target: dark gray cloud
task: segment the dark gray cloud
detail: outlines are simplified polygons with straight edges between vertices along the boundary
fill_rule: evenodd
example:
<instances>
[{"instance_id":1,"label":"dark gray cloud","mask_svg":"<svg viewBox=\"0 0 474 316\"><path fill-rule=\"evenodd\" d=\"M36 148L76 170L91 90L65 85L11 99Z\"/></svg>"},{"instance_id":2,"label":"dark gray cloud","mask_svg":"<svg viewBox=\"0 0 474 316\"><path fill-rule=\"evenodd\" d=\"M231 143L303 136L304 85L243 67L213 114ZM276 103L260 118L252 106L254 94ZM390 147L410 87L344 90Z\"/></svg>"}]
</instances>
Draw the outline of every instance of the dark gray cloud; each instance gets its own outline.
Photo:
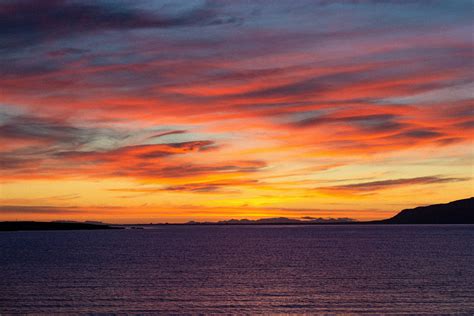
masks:
<instances>
[{"instance_id":1,"label":"dark gray cloud","mask_svg":"<svg viewBox=\"0 0 474 316\"><path fill-rule=\"evenodd\" d=\"M4 137L16 139L21 139L44 140L58 142L84 142L85 135L81 129L72 126L59 121L50 119L30 116L14 116L16 117L7 118L6 122L0 126L0 135Z\"/></svg>"},{"instance_id":2,"label":"dark gray cloud","mask_svg":"<svg viewBox=\"0 0 474 316\"><path fill-rule=\"evenodd\" d=\"M412 130L401 133L400 136L419 139L428 139L443 136L443 134L439 132L433 130L415 129L417 130Z\"/></svg>"},{"instance_id":3,"label":"dark gray cloud","mask_svg":"<svg viewBox=\"0 0 474 316\"><path fill-rule=\"evenodd\" d=\"M330 90L335 86L340 86L346 83L352 82L355 79L354 76L360 77L363 74L359 73L357 74L352 71L342 71L334 74L303 79L298 81L273 87L259 89L235 95L233 97L246 99L247 98L263 98L261 99L280 97L288 98L294 96L298 96L300 97L309 95L314 96Z\"/></svg>"},{"instance_id":4,"label":"dark gray cloud","mask_svg":"<svg viewBox=\"0 0 474 316\"><path fill-rule=\"evenodd\" d=\"M11 156L6 154L0 154L0 169L4 170L29 169L33 169L37 167L41 160L37 158L35 159L24 158L14 155Z\"/></svg>"},{"instance_id":5,"label":"dark gray cloud","mask_svg":"<svg viewBox=\"0 0 474 316\"><path fill-rule=\"evenodd\" d=\"M238 17L220 14L216 10L211 4L205 4L199 7L173 14L150 10L146 11L127 6L122 2L107 3L98 1L90 1L82 3L62 0L53 0L43 1L33 0L23 1L0 2L0 34L2 38L0 49L24 47L47 40L55 39L80 34L108 30L121 30L145 28L169 28L187 26L201 26L237 23L241 21Z\"/></svg>"},{"instance_id":6,"label":"dark gray cloud","mask_svg":"<svg viewBox=\"0 0 474 316\"><path fill-rule=\"evenodd\" d=\"M470 178L443 177L439 176L425 176L427 177L405 178L376 181L358 183L336 186L318 188L324 190L364 192L368 192L381 190L396 187L413 185L426 184L432 184L467 181Z\"/></svg>"},{"instance_id":7,"label":"dark gray cloud","mask_svg":"<svg viewBox=\"0 0 474 316\"><path fill-rule=\"evenodd\" d=\"M309 118L292 123L291 126L299 128L313 127L328 124L349 124L357 126L360 129L372 132L376 132L380 133L400 130L408 124L399 122L400 117L393 114L371 114L369 115L337 116L331 115L325 115Z\"/></svg>"},{"instance_id":8,"label":"dark gray cloud","mask_svg":"<svg viewBox=\"0 0 474 316\"><path fill-rule=\"evenodd\" d=\"M128 134L114 129L100 128L92 128L78 127L71 124L64 120L50 118L31 115L9 115L0 112L0 116L2 119L2 123L0 123L0 137L18 140L37 141L51 145L61 145L70 149L82 145L89 144L93 144L94 142L111 143L122 140L128 137Z\"/></svg>"},{"instance_id":9,"label":"dark gray cloud","mask_svg":"<svg viewBox=\"0 0 474 316\"><path fill-rule=\"evenodd\" d=\"M470 129L474 128L474 120L469 120L458 124L457 126L461 128Z\"/></svg>"},{"instance_id":10,"label":"dark gray cloud","mask_svg":"<svg viewBox=\"0 0 474 316\"><path fill-rule=\"evenodd\" d=\"M147 138L149 139L158 138L170 135L183 134L188 132L184 130L171 130L173 131L168 131L155 134Z\"/></svg>"}]
</instances>

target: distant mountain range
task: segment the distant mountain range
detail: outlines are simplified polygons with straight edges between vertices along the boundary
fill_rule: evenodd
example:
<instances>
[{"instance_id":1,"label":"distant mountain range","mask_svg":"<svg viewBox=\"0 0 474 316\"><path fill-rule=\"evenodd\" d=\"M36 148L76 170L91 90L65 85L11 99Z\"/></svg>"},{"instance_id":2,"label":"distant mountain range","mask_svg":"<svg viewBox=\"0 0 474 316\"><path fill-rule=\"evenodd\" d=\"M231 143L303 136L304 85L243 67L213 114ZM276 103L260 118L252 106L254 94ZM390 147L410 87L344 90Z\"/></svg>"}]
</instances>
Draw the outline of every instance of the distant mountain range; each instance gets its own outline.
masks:
<instances>
[{"instance_id":1,"label":"distant mountain range","mask_svg":"<svg viewBox=\"0 0 474 316\"><path fill-rule=\"evenodd\" d=\"M280 224L317 224L340 223L350 223L357 222L353 219L349 218L316 218L308 217L301 219L294 219L283 217L279 217L275 218L267 218L254 220L244 219L234 219L215 222L199 222L191 221L185 224L201 224L199 225L207 224L226 225L224 224L233 225L238 225L240 224L249 225L261 224L259 225Z\"/></svg>"}]
</instances>

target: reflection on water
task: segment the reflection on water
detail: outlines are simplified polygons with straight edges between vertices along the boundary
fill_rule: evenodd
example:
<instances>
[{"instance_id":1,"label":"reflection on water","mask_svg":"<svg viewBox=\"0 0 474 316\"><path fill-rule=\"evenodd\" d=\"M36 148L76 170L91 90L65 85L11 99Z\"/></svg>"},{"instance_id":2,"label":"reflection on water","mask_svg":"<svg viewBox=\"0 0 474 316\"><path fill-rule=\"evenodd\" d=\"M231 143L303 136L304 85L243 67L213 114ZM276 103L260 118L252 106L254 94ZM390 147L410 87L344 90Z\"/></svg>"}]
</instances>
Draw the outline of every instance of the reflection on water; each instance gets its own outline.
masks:
<instances>
[{"instance_id":1,"label":"reflection on water","mask_svg":"<svg viewBox=\"0 0 474 316\"><path fill-rule=\"evenodd\" d=\"M288 313L346 312L353 313L474 313L474 226L316 226L299 227L278 226L186 227L169 226L143 230L41 232L16 232L0 233L0 313L31 312L43 313L66 312L193 313L232 312L263 313L273 312Z\"/></svg>"}]
</instances>

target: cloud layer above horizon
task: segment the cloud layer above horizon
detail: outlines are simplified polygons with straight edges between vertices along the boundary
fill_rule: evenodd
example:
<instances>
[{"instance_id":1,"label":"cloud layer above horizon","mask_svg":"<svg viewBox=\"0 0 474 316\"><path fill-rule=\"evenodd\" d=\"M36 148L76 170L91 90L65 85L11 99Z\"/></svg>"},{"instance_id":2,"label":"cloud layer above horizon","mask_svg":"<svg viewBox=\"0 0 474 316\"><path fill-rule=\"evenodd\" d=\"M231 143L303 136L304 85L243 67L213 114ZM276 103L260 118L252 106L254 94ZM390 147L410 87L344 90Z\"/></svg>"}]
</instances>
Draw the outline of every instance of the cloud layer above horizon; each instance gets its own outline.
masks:
<instances>
[{"instance_id":1,"label":"cloud layer above horizon","mask_svg":"<svg viewBox=\"0 0 474 316\"><path fill-rule=\"evenodd\" d=\"M345 217L371 219L387 217L402 208L473 196L473 90L472 1L159 1L4 1L0 1L0 175L0 219L95 219L111 221L173 221L284 216Z\"/></svg>"}]
</instances>

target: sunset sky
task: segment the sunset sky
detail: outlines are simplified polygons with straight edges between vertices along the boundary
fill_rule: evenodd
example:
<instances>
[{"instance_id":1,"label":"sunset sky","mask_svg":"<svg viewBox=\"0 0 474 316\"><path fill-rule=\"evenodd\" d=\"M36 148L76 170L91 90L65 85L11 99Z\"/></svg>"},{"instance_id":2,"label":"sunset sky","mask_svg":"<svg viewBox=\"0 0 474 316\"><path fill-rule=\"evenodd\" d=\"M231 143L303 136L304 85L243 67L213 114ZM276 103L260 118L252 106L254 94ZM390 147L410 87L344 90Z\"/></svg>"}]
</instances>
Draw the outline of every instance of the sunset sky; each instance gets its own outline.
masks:
<instances>
[{"instance_id":1,"label":"sunset sky","mask_svg":"<svg viewBox=\"0 0 474 316\"><path fill-rule=\"evenodd\" d=\"M473 1L464 1L315 1L0 1L0 220L97 220L115 223L136 222L177 222L239 218L292 217L348 217L361 220L386 218L405 208L466 198L474 195L473 170Z\"/></svg>"}]
</instances>

